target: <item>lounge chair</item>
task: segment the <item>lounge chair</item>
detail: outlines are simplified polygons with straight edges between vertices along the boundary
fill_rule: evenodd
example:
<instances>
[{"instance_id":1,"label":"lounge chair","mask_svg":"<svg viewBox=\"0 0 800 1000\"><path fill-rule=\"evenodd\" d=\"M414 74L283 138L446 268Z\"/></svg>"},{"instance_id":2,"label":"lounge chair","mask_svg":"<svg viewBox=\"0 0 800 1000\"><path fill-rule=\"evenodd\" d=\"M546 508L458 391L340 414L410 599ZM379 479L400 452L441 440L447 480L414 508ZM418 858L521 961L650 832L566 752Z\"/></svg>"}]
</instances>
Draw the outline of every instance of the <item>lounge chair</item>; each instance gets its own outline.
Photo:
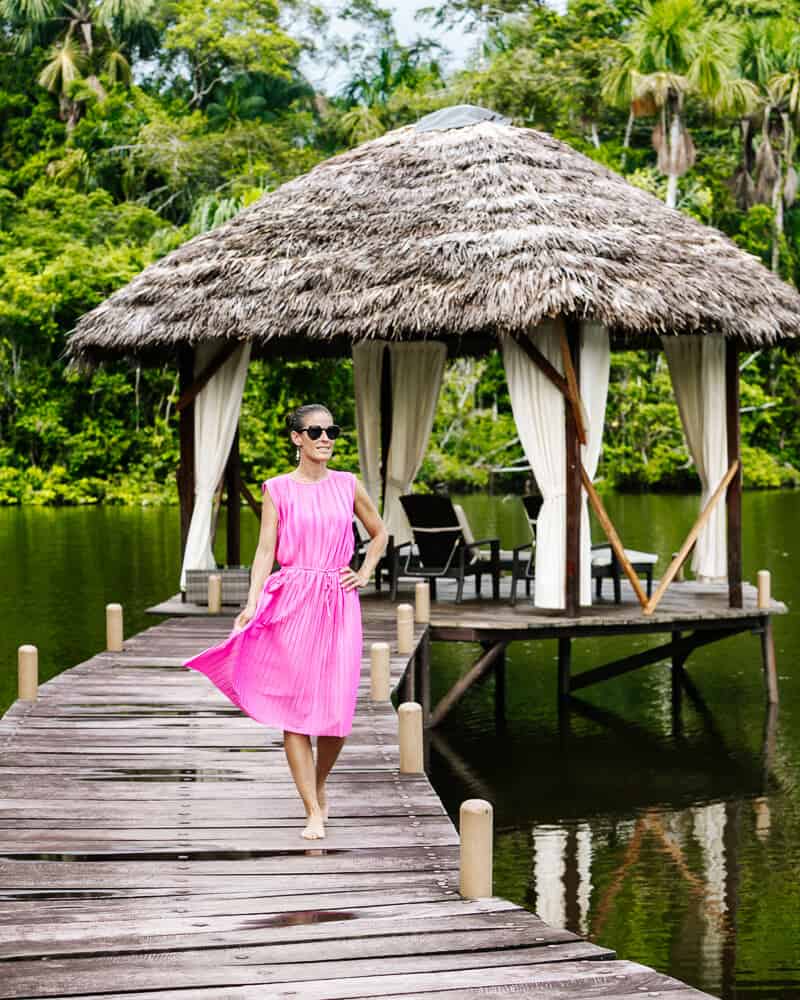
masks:
<instances>
[{"instance_id":1,"label":"lounge chair","mask_svg":"<svg viewBox=\"0 0 800 1000\"><path fill-rule=\"evenodd\" d=\"M530 596L530 590L531 582L534 578L535 564L536 529L538 517L543 503L543 497L539 495L528 495L521 498L524 506L531 536L531 541L515 547L513 552L510 600L511 606L516 605L517 585L520 580L524 580L525 584L526 596Z\"/></svg>"},{"instance_id":2,"label":"lounge chair","mask_svg":"<svg viewBox=\"0 0 800 1000\"><path fill-rule=\"evenodd\" d=\"M409 494L399 497L413 533L413 541L394 546L394 566L391 583L391 598L396 599L398 576L418 577L429 580L432 600L436 598L436 581L443 577L457 580L456 603L462 602L464 581L469 576L475 576L476 594L480 597L480 581L483 574L492 576L493 599L499 599L499 539L493 538L467 540L453 504L449 498L433 494ZM480 552L488 546L489 550L488 558L484 558Z\"/></svg>"},{"instance_id":3,"label":"lounge chair","mask_svg":"<svg viewBox=\"0 0 800 1000\"><path fill-rule=\"evenodd\" d=\"M611 546L606 543L593 545L591 554L592 578L596 580L596 598L602 598L602 584L604 579L609 578L613 581L614 601L619 604L621 600L621 582L624 572ZM625 555L637 574L646 576L646 596L651 597L654 565L658 560L658 554L625 549Z\"/></svg>"},{"instance_id":4,"label":"lounge chair","mask_svg":"<svg viewBox=\"0 0 800 1000\"><path fill-rule=\"evenodd\" d=\"M514 552L519 554L513 564L510 602L513 606L516 602L517 582L524 579L526 586L526 594L530 595L530 583L534 577L535 565L536 524L543 502L542 496L535 495L522 497L532 537L532 541L516 548ZM614 598L616 603L621 603L621 582L624 572L609 543L600 543L591 546L591 576L596 582L596 597L602 599L602 588L603 580L609 578L613 580ZM625 549L626 556L637 573L645 576L647 597L651 596L654 564L658 561L658 554ZM528 560L522 559L522 552L529 550Z\"/></svg>"}]
</instances>

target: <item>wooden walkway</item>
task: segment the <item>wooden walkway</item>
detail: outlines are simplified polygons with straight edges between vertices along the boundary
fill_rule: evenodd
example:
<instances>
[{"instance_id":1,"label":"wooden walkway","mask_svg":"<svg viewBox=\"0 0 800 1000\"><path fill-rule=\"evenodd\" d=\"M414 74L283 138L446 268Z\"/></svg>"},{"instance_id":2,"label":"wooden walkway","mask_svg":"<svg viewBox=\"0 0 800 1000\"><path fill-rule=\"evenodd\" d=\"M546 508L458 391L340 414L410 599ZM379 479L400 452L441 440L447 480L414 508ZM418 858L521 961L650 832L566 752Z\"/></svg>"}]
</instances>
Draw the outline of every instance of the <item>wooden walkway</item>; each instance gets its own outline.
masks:
<instances>
[{"instance_id":1,"label":"wooden walkway","mask_svg":"<svg viewBox=\"0 0 800 1000\"><path fill-rule=\"evenodd\" d=\"M101 653L40 685L38 701L16 702L0 722L0 997L156 1000L263 1000L267 998L482 997L514 994L558 1000L656 995L663 1000L692 1000L706 995L542 922L537 916L499 897L470 902L458 894L458 834L425 775L400 775L394 707L369 700L369 662L365 656L354 728L329 779L330 818L323 842L302 840L303 811L285 762L281 735L242 715L200 674L181 667L182 660L225 637L233 615L212 617L174 617L126 640L122 653ZM365 653L371 641L394 639L394 621L369 600L364 605ZM392 655L393 684L400 681L410 658Z\"/></svg>"}]
</instances>

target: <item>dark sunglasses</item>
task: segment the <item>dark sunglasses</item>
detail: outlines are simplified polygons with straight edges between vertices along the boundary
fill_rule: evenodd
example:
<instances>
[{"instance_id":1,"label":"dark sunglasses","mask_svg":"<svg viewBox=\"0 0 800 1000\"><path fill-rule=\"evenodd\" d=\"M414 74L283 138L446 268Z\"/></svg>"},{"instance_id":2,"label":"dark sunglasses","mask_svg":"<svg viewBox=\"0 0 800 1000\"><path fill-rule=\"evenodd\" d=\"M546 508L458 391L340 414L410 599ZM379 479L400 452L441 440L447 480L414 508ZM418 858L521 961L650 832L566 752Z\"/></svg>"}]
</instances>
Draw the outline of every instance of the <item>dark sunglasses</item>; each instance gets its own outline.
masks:
<instances>
[{"instance_id":1,"label":"dark sunglasses","mask_svg":"<svg viewBox=\"0 0 800 1000\"><path fill-rule=\"evenodd\" d=\"M329 440L335 440L339 435L341 431L341 427L336 424L332 424L326 427L318 425L310 425L301 429L300 432L307 432L311 440L315 440L319 439L324 431Z\"/></svg>"}]
</instances>

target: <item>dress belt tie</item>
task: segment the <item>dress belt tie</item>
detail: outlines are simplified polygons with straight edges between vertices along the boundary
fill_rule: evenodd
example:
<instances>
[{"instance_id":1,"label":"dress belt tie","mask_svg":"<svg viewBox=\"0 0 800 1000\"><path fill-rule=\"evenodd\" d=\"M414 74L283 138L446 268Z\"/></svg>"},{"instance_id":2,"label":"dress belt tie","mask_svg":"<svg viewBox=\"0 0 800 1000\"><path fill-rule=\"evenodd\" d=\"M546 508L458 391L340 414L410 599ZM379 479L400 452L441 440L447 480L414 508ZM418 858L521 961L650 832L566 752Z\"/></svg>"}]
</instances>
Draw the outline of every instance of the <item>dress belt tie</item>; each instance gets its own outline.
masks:
<instances>
[{"instance_id":1,"label":"dress belt tie","mask_svg":"<svg viewBox=\"0 0 800 1000\"><path fill-rule=\"evenodd\" d=\"M288 573L293 571L308 572L322 574L324 582L326 611L329 618L333 618L333 604L335 592L339 588L340 572L340 568L324 568L320 567L304 566L296 564L291 564L281 568L280 572L286 571Z\"/></svg>"}]
</instances>

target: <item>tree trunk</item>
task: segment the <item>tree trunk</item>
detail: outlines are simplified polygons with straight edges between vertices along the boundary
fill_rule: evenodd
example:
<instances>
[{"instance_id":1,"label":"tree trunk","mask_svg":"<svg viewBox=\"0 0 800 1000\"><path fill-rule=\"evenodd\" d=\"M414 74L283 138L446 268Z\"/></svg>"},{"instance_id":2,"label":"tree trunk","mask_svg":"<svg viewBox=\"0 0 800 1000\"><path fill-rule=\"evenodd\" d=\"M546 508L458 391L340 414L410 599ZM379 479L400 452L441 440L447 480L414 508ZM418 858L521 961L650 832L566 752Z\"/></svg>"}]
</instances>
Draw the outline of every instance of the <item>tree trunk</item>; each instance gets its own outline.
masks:
<instances>
[{"instance_id":1,"label":"tree trunk","mask_svg":"<svg viewBox=\"0 0 800 1000\"><path fill-rule=\"evenodd\" d=\"M673 114L667 140L670 169L668 173L668 182L666 198L667 207L675 208L677 204L678 180L676 157L681 133L681 123L680 116L677 112Z\"/></svg>"},{"instance_id":2,"label":"tree trunk","mask_svg":"<svg viewBox=\"0 0 800 1000\"><path fill-rule=\"evenodd\" d=\"M780 266L780 242L784 229L783 204L783 186L784 182L783 159L779 155L777 161L777 176L774 183L772 199L772 204L774 215L774 221L771 260L771 270L778 275Z\"/></svg>"}]
</instances>

